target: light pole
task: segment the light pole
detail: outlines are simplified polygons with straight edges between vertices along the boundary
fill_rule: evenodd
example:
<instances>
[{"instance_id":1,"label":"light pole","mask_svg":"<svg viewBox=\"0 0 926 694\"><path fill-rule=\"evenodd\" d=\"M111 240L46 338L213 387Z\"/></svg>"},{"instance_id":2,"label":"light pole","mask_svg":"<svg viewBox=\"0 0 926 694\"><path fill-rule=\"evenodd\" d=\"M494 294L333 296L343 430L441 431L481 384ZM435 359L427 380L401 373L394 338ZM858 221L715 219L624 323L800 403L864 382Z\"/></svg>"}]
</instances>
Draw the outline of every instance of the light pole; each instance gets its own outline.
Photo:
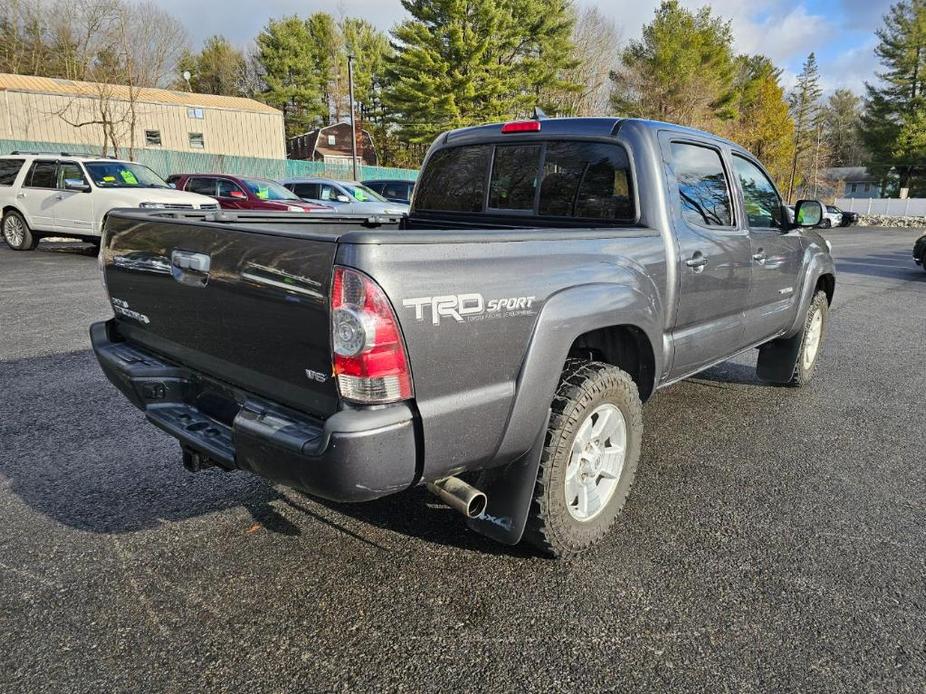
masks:
<instances>
[{"instance_id":1,"label":"light pole","mask_svg":"<svg viewBox=\"0 0 926 694\"><path fill-rule=\"evenodd\" d=\"M350 104L350 122L352 133L352 154L353 180L358 180L357 161L357 136L355 118L355 107L353 81L353 66L354 56L349 54L348 59L349 96Z\"/></svg>"}]
</instances>

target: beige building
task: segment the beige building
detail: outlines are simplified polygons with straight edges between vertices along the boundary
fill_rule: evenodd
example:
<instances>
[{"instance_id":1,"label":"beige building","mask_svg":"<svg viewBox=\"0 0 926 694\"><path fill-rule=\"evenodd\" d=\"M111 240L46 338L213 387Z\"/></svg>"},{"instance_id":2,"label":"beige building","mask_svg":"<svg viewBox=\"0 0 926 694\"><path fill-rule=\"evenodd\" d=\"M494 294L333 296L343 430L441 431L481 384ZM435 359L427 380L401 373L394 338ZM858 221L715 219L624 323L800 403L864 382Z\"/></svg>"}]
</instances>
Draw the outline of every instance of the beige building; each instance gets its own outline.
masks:
<instances>
[{"instance_id":1,"label":"beige building","mask_svg":"<svg viewBox=\"0 0 926 694\"><path fill-rule=\"evenodd\" d=\"M122 148L140 150L166 150L279 159L286 158L286 144L282 112L252 99L157 89L140 88L0 73L0 139L21 142L68 144L100 147L107 139L111 150L113 140Z\"/></svg>"}]
</instances>

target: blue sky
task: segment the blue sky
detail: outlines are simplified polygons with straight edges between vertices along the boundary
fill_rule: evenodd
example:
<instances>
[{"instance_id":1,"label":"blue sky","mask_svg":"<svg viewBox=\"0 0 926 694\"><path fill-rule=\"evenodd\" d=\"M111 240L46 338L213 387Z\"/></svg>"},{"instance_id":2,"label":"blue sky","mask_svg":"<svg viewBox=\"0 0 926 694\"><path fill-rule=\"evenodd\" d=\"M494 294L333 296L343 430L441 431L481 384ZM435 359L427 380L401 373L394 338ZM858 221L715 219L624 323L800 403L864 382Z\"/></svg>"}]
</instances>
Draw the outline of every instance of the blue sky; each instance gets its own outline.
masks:
<instances>
[{"instance_id":1,"label":"blue sky","mask_svg":"<svg viewBox=\"0 0 926 694\"><path fill-rule=\"evenodd\" d=\"M709 3L717 14L733 21L737 52L765 53L784 69L784 82L789 86L809 51L817 52L826 91L845 86L861 93L865 80L873 80L877 62L873 53L875 42L874 31L891 4L889 0L716 0ZM399 0L263 0L259 2L235 0L159 0L157 4L182 20L196 46L211 34L222 33L239 46L246 47L270 18L298 13L302 15L321 10L337 15L362 16L386 31L406 16ZM625 39L638 37L643 24L651 18L660 0L575 0L580 5L596 5L616 23ZM696 8L706 3L683 0L685 6Z\"/></svg>"}]
</instances>

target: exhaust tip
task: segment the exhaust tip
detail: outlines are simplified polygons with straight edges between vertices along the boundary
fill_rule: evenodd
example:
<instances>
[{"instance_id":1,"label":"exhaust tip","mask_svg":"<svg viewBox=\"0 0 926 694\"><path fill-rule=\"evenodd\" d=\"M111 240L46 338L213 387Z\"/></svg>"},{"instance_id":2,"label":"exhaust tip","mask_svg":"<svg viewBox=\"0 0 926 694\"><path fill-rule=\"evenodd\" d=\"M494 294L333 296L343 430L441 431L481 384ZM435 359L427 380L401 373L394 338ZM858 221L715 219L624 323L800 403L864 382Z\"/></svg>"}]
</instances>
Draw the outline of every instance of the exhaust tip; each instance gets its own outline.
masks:
<instances>
[{"instance_id":1,"label":"exhaust tip","mask_svg":"<svg viewBox=\"0 0 926 694\"><path fill-rule=\"evenodd\" d=\"M480 517L487 507L487 498L485 494L457 477L450 477L427 484L428 490L449 506L469 518Z\"/></svg>"},{"instance_id":2,"label":"exhaust tip","mask_svg":"<svg viewBox=\"0 0 926 694\"><path fill-rule=\"evenodd\" d=\"M473 496L468 505L465 515L469 518L476 518L482 515L486 508L487 504L487 496L483 493L480 492Z\"/></svg>"}]
</instances>

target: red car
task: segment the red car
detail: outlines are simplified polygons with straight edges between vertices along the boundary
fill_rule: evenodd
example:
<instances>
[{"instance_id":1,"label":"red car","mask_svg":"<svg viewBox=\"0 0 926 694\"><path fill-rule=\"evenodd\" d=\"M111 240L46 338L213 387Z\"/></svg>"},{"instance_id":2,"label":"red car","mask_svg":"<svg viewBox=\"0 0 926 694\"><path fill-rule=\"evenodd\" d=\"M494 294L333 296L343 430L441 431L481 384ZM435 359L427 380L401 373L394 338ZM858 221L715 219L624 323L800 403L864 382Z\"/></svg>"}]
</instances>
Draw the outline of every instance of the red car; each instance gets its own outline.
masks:
<instances>
[{"instance_id":1,"label":"red car","mask_svg":"<svg viewBox=\"0 0 926 694\"><path fill-rule=\"evenodd\" d=\"M197 193L215 198L223 209L323 212L331 212L334 208L304 201L280 184L268 179L220 174L175 174L166 179L169 184L173 184L176 189Z\"/></svg>"}]
</instances>

